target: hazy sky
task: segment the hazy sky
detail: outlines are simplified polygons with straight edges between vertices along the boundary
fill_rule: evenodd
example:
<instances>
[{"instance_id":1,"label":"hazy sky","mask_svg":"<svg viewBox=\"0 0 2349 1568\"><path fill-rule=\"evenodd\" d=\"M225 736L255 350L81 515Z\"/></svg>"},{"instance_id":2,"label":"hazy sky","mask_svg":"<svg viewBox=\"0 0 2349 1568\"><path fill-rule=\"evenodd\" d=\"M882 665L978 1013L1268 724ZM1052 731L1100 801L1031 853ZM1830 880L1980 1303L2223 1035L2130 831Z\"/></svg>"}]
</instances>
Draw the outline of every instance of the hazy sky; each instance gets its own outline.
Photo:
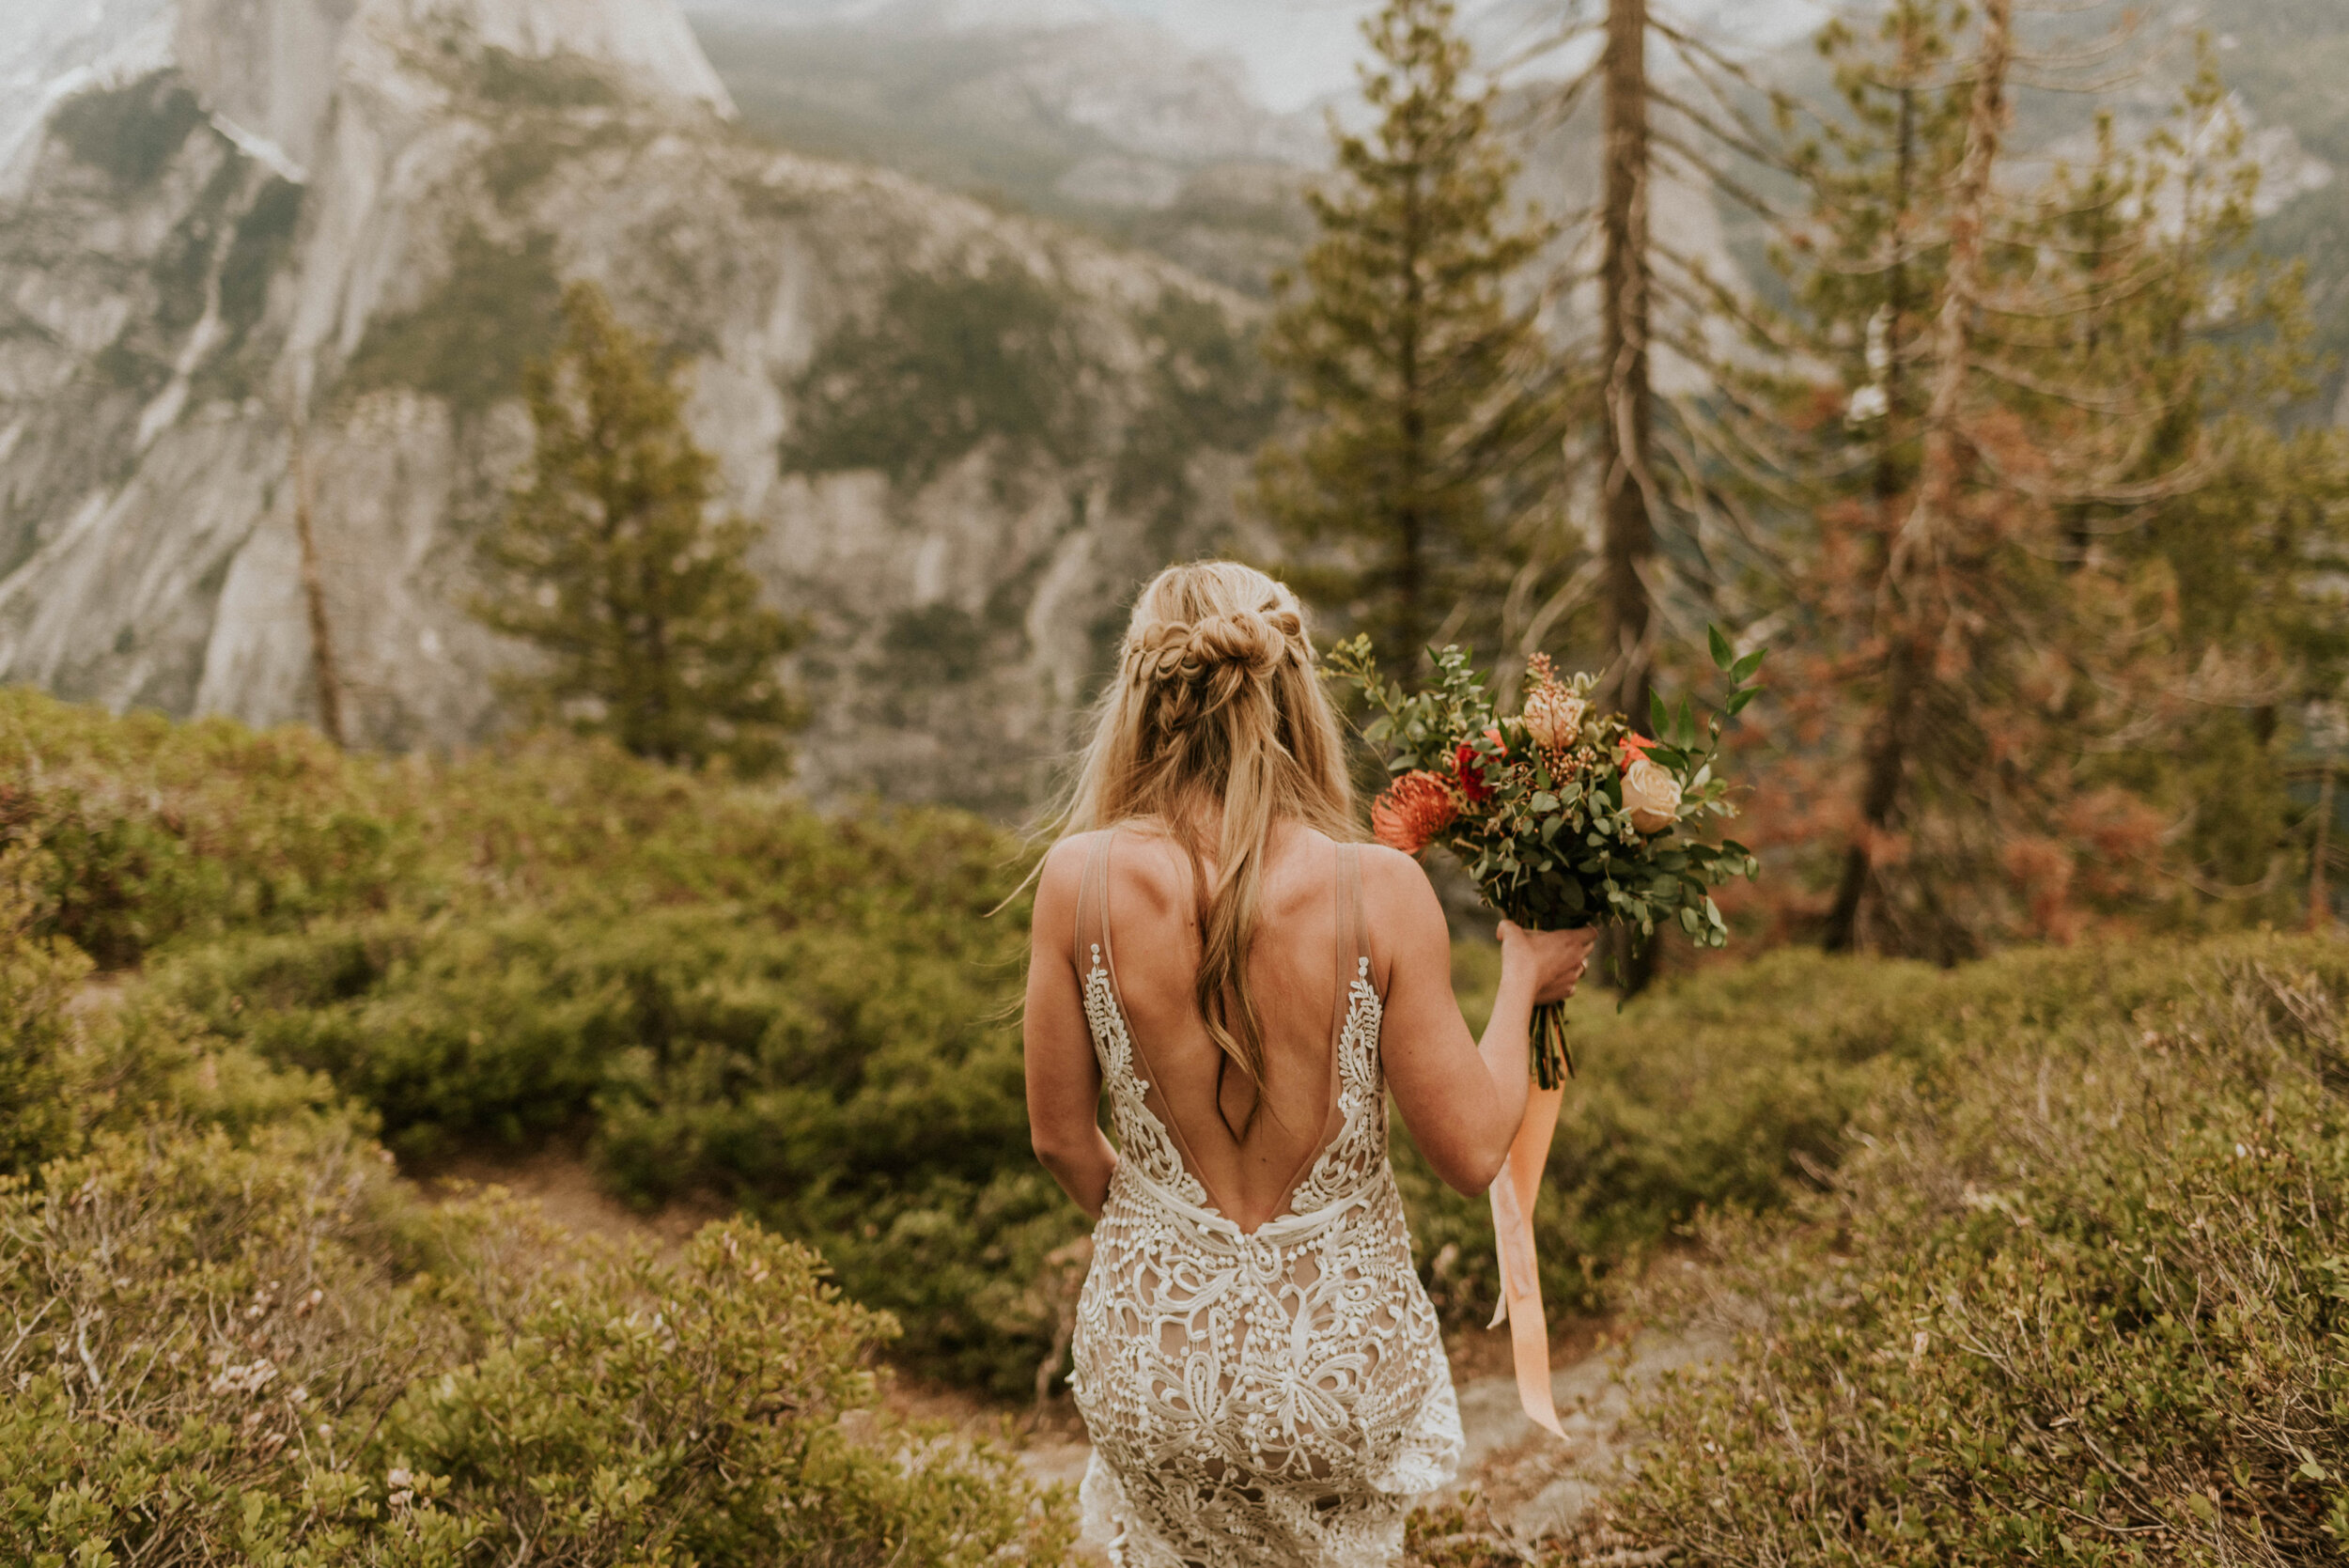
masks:
<instances>
[{"instance_id":1,"label":"hazy sky","mask_svg":"<svg viewBox=\"0 0 2349 1568\"><path fill-rule=\"evenodd\" d=\"M1359 23L1377 7L1363 0L1103 0L1114 9L1154 20L1198 47L1228 49L1244 58L1261 92L1276 108L1293 109L1353 85L1353 62L1360 53ZM1704 23L1708 33L1718 39L1767 47L1817 25L1825 10L1815 0L1697 0L1674 8L1680 16ZM1528 0L1464 0L1461 9L1494 53L1522 47L1556 16L1577 8L1570 4Z\"/></svg>"},{"instance_id":2,"label":"hazy sky","mask_svg":"<svg viewBox=\"0 0 2349 1568\"><path fill-rule=\"evenodd\" d=\"M997 20L1013 25L1073 18L1098 8L1155 21L1197 49L1230 52L1244 61L1263 99L1276 109L1293 110L1351 88L1360 47L1359 23L1377 8L1377 0L944 0L957 23ZM1682 0L1674 13L1698 23L1717 41L1767 46L1815 25L1823 11L1818 0ZM1594 5L1595 0L1463 0L1461 9L1492 54L1519 44L1548 19ZM803 18L887 15L893 0L685 0L688 9L754 10Z\"/></svg>"}]
</instances>

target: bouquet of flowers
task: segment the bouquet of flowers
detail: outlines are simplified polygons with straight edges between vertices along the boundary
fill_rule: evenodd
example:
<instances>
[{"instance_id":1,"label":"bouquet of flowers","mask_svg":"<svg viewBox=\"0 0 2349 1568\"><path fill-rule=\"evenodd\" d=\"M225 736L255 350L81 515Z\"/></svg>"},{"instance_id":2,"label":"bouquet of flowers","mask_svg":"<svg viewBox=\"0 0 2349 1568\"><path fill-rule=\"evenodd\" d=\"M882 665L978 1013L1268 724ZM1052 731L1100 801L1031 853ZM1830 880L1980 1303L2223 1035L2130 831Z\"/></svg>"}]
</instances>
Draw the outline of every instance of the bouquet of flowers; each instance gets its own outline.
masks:
<instances>
[{"instance_id":1,"label":"bouquet of flowers","mask_svg":"<svg viewBox=\"0 0 2349 1568\"><path fill-rule=\"evenodd\" d=\"M1716 773L1723 717L1736 714L1754 697L1762 649L1738 658L1718 629L1712 629L1710 652L1731 685L1722 711L1699 720L1688 699L1674 711L1654 697L1651 738L1635 732L1624 715L1595 709L1590 674L1562 677L1545 655L1530 660L1520 713L1498 717L1483 678L1457 646L1437 652L1433 683L1415 692L1380 677L1366 637L1338 645L1327 657L1331 673L1361 687L1377 714L1362 733L1386 754L1393 783L1373 804L1373 828L1379 842L1415 855L1437 844L1458 855L1490 908L1532 930L1556 930L1615 923L1650 937L1674 924L1701 947L1720 947L1729 934L1709 890L1759 869L1753 854L1735 841L1699 836L1704 824L1735 816L1727 783ZM1536 1083L1558 1089L1572 1071L1563 1007L1545 1003L1534 1015L1532 1051Z\"/></svg>"}]
</instances>

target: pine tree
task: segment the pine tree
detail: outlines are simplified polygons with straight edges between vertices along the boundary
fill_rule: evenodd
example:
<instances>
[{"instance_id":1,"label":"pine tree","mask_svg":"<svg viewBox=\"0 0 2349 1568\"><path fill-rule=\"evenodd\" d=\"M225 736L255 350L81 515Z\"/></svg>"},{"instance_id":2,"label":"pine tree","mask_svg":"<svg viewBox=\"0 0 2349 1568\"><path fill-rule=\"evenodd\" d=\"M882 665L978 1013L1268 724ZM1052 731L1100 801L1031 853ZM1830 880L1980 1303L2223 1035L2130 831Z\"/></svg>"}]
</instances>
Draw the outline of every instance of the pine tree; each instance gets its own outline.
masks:
<instances>
[{"instance_id":1,"label":"pine tree","mask_svg":"<svg viewBox=\"0 0 2349 1568\"><path fill-rule=\"evenodd\" d=\"M1530 553L1521 533L1555 484L1558 408L1533 304L1512 304L1506 285L1548 239L1548 225L1510 210L1515 166L1491 126L1493 93L1469 90L1470 57L1449 0L1392 0L1364 29L1379 63L1365 70L1365 97L1381 120L1369 136L1337 136L1338 184L1310 196L1320 232L1267 340L1269 360L1290 378L1292 399L1310 424L1296 442L1268 448L1262 465L1262 502L1291 547L1291 578L1370 634L1388 667L1416 667L1429 643L1492 636L1501 601Z\"/></svg>"},{"instance_id":2,"label":"pine tree","mask_svg":"<svg viewBox=\"0 0 2349 1568\"><path fill-rule=\"evenodd\" d=\"M1806 537L1781 610L1809 669L1789 680L1772 810L1790 841L1834 851L1818 916L1829 948L1868 946L1952 960L2014 937L2064 937L2101 910L2140 908L2183 870L2166 846L2199 807L2180 786L2189 759L2177 740L2250 692L2246 663L2274 666L2293 616L2221 618L2206 613L2232 571L2190 560L2196 535L2276 576L2281 600L2301 598L2326 562L2322 462L2296 478L2260 455L2275 443L2245 412L2292 369L2289 290L2267 288L2242 257L2249 191L2212 126L2223 98L2207 73L2181 106L2184 128L2123 155L2106 126L2092 166L2025 195L2007 174L2011 82L2019 68L2013 1L1898 0L1869 41L1836 27L1824 39L1847 103L1798 162L1815 199L1796 238L1797 362L1837 365L1843 385L1802 389L1792 424L1808 436L1790 452L1792 536Z\"/></svg>"},{"instance_id":3,"label":"pine tree","mask_svg":"<svg viewBox=\"0 0 2349 1568\"><path fill-rule=\"evenodd\" d=\"M543 657L540 669L511 683L534 715L609 736L636 754L689 765L722 758L744 772L770 771L788 760L782 736L800 721L775 667L798 638L793 624L760 602L759 582L744 563L752 528L739 517L711 520L715 461L694 444L683 420L681 389L657 367L652 346L619 322L599 288L575 282L564 293L565 334L552 359L530 369L525 388L537 436L532 474L481 549L489 584L474 612L491 629L533 644Z\"/></svg>"}]
</instances>

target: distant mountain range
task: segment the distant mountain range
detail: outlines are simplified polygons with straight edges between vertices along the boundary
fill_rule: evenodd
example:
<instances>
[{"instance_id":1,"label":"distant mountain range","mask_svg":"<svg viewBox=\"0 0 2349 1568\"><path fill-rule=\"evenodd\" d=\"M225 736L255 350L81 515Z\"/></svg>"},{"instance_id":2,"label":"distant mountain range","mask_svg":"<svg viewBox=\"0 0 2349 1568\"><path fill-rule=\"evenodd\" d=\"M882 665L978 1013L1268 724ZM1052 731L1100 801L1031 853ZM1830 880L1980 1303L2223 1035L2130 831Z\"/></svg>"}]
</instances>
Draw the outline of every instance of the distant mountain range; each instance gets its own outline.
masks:
<instances>
[{"instance_id":1,"label":"distant mountain range","mask_svg":"<svg viewBox=\"0 0 2349 1568\"><path fill-rule=\"evenodd\" d=\"M788 25L745 6L686 17L672 0L8 0L0 6L0 677L104 704L279 722L311 713L310 652L293 516L310 503L359 741L390 748L468 742L499 724L490 675L523 657L467 616L474 547L529 451L518 367L548 348L561 283L598 280L629 319L676 347L694 385L690 418L760 538L754 560L774 598L815 629L796 671L817 714L803 775L816 792L951 800L1010 816L1030 805L1115 644L1120 600L1159 563L1252 537L1239 493L1279 399L1249 345L1266 276L1310 238L1298 193L1325 157L1316 116L1268 107L1242 61L1084 1L842 0ZM2331 349L2349 349L2349 0L2225 0L2213 13L2223 62L2266 137L2280 196L2264 238L2308 263L2310 301ZM1596 161L1579 117L1529 146L1527 189L1557 211L1586 202ZM1657 224L1685 248L1751 266L1755 239L1693 188L1658 193ZM2338 369L2310 413L2349 413Z\"/></svg>"},{"instance_id":2,"label":"distant mountain range","mask_svg":"<svg viewBox=\"0 0 2349 1568\"><path fill-rule=\"evenodd\" d=\"M1328 161L1321 107L1268 108L1262 85L1348 82L1363 0L690 0L689 14L750 127L791 145L894 167L1166 255L1251 292L1311 238L1296 189ZM2210 32L2227 78L2249 112L2268 181L2263 244L2308 264L2310 304L2327 354L2349 358L2349 0L2215 0L2136 15L2145 40L2170 40L2152 74L2127 96L2129 112L2147 121L2170 101L2198 28ZM1672 8L1768 76L1820 93L1827 87L1809 39L1827 8L1810 0L1696 0ZM1595 186L1593 117L1586 115L1528 146L1527 189L1554 212L1580 206ZM1665 196L1679 241L1724 266L1757 264L1763 244L1742 210L1698 211L1703 197L1685 190ZM1485 0L1462 8L1486 60L1505 58L1572 8L1535 0ZM2349 377L2335 368L2310 409L2349 421ZM2119 23L2123 8L2113 5L2085 24ZM1187 5L1193 12L1177 29L1166 23ZM1300 65L1300 46L1322 52Z\"/></svg>"}]
</instances>

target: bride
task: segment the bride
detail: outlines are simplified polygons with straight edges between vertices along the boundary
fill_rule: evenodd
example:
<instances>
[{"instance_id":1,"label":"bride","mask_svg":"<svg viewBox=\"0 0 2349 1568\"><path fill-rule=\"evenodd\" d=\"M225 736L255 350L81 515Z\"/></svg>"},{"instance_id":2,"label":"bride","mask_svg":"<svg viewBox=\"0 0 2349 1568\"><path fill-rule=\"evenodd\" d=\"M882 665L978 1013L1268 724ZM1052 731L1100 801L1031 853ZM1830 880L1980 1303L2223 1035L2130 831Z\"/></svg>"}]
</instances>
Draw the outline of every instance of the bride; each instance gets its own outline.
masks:
<instances>
[{"instance_id":1,"label":"bride","mask_svg":"<svg viewBox=\"0 0 2349 1568\"><path fill-rule=\"evenodd\" d=\"M1074 1341L1073 1392L1095 1446L1081 1501L1120 1568L1383 1568L1400 1554L1403 1518L1419 1497L1451 1481L1463 1442L1439 1327L1411 1265L1408 1232L1387 1156L1389 1093L1430 1166L1462 1193L1481 1193L1495 1178L1528 1103L1528 1018L1535 1002L1571 995L1590 954L1589 933L1535 934L1501 924L1502 979L1483 1044L1472 1042L1450 986L1447 922L1420 866L1400 853L1361 845L1338 723L1323 694L1299 606L1288 589L1251 567L1214 562L1163 571L1138 599L1066 820L1038 878L1025 1019L1027 1093L1035 1152L1097 1225ZM1116 1143L1099 1127L1105 1089Z\"/></svg>"}]
</instances>

